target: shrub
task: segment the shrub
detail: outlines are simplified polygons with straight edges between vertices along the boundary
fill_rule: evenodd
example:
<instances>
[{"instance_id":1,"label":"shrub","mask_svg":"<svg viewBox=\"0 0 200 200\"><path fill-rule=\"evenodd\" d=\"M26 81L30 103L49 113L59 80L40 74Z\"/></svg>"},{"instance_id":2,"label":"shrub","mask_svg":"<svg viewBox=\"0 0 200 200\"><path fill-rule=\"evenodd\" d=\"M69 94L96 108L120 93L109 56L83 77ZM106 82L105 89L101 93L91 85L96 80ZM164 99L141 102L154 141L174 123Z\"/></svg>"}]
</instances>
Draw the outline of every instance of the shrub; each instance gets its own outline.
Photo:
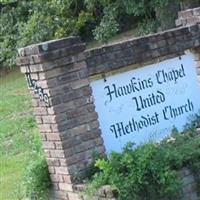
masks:
<instances>
[{"instance_id":1,"label":"shrub","mask_svg":"<svg viewBox=\"0 0 200 200\"><path fill-rule=\"evenodd\" d=\"M141 1L137 0L126 0L122 1L114 0L85 0L81 1L75 0L46 0L48 1L32 0L28 1L22 0L18 1L14 0L2 0L0 3L0 22L1 26L0 53L0 67L8 68L14 66L17 48L31 44L53 39L64 37L71 35L80 35L83 39L87 39L93 34L95 39L105 43L109 38L115 35L118 31L122 31L131 27L138 23L142 23L141 34L157 31L154 21L157 20L162 26L162 21L165 23L170 23L175 19L172 17L165 17L167 13L169 4L174 2L171 0L145 0ZM159 10L158 14L156 16L156 10ZM178 4L180 0L176 0L177 4ZM169 13L172 13L171 8ZM155 19L159 17L161 19Z\"/></svg>"},{"instance_id":2,"label":"shrub","mask_svg":"<svg viewBox=\"0 0 200 200\"><path fill-rule=\"evenodd\" d=\"M99 172L94 175L85 192L86 194L90 195L99 187L106 184L112 185L118 189L119 193L119 200L151 200L160 199L164 197L168 199L180 199L181 181L176 172L183 167L187 167L197 174L199 177L200 171L200 138L192 129L188 128L187 130L180 134L175 131L174 130L172 135L158 144L154 143L150 143L139 146L135 148L133 144L128 144L121 153L112 152L108 159L101 159L97 160L95 166L99 168Z\"/></svg>"},{"instance_id":3,"label":"shrub","mask_svg":"<svg viewBox=\"0 0 200 200\"><path fill-rule=\"evenodd\" d=\"M31 199L34 200L42 200L47 199L47 195L48 189L50 185L50 179L47 166L46 161L42 155L38 155L34 157L32 157L33 160L29 162L29 163L25 170L24 175L24 185L26 189L26 196Z\"/></svg>"},{"instance_id":4,"label":"shrub","mask_svg":"<svg viewBox=\"0 0 200 200\"><path fill-rule=\"evenodd\" d=\"M156 32L159 26L159 21L154 19L150 20L145 21L145 20L138 23L137 30L137 35L140 36L150 34Z\"/></svg>"},{"instance_id":5,"label":"shrub","mask_svg":"<svg viewBox=\"0 0 200 200\"><path fill-rule=\"evenodd\" d=\"M41 142L38 134L32 136L29 141L30 149L31 149L27 166L24 170L23 177L23 185L25 189L25 196L30 199L33 200L43 200L47 199L48 191L49 188L51 183L47 165L41 146Z\"/></svg>"},{"instance_id":6,"label":"shrub","mask_svg":"<svg viewBox=\"0 0 200 200\"><path fill-rule=\"evenodd\" d=\"M105 43L118 32L119 28L119 24L117 22L115 18L116 17L115 13L116 11L115 7L110 6L104 10L104 15L101 21L99 26L95 28L94 32L93 30L94 38L97 40L101 42Z\"/></svg>"}]
</instances>

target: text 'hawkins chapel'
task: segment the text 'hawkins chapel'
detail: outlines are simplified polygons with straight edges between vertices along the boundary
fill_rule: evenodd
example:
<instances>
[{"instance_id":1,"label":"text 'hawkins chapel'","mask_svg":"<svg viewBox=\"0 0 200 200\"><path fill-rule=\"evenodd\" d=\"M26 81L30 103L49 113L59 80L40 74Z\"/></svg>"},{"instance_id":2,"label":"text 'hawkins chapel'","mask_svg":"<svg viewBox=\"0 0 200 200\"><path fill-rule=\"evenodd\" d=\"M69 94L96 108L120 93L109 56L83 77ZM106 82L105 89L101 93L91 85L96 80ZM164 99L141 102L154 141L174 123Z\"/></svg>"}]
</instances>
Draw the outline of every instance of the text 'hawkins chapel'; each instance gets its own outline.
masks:
<instances>
[{"instance_id":1,"label":"text 'hawkins chapel'","mask_svg":"<svg viewBox=\"0 0 200 200\"><path fill-rule=\"evenodd\" d=\"M177 82L186 76L183 64L181 64L178 69L174 69L168 72L164 70L158 70L155 74L155 78L156 82L154 84L152 76L146 79L142 79L133 77L130 81L130 83L122 86L118 86L115 84L109 85L104 87L104 90L106 90L106 95L108 99L105 104L112 102L114 98L118 99L121 97L133 94L136 94L149 88L152 88L157 85L170 84L177 84ZM120 122L110 125L110 130L115 136L117 138L123 135L129 134L134 132L138 132L144 128L158 124L162 119L167 120L174 119L181 115L183 115L186 113L191 112L195 109L193 103L190 99L186 99L188 100L178 107L174 107L171 105L164 106L161 113L155 112L151 115L149 114L141 115L139 121L132 118L126 123ZM142 110L165 102L167 98L163 91L157 90L156 91L146 95L133 96L131 98L133 102L133 107L136 112L138 112Z\"/></svg>"}]
</instances>

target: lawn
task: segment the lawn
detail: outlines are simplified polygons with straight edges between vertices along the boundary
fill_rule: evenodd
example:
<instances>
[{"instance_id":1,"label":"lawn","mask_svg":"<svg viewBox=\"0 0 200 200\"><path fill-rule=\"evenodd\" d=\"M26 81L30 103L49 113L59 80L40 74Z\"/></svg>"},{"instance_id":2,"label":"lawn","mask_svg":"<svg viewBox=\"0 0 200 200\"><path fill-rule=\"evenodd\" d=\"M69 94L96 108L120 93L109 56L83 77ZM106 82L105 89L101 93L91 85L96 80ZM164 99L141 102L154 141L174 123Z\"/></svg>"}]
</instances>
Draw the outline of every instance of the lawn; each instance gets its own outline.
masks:
<instances>
[{"instance_id":1,"label":"lawn","mask_svg":"<svg viewBox=\"0 0 200 200\"><path fill-rule=\"evenodd\" d=\"M23 185L22 183L23 171L27 164L30 158L30 152L33 151L34 146L33 144L35 138L38 138L38 131L31 110L31 101L24 76L20 72L16 71L6 75L5 77L0 77L0 200L16 200L23 199L24 191Z\"/></svg>"}]
</instances>

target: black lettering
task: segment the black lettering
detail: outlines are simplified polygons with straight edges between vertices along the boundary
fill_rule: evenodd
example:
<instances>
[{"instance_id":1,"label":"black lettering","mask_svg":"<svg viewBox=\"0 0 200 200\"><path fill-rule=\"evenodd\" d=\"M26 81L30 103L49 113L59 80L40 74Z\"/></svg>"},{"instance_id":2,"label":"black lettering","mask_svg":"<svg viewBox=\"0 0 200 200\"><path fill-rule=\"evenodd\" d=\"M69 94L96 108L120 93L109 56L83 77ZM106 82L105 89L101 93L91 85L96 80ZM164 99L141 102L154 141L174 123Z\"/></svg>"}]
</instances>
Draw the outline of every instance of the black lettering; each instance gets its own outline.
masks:
<instances>
[{"instance_id":1,"label":"black lettering","mask_svg":"<svg viewBox=\"0 0 200 200\"><path fill-rule=\"evenodd\" d=\"M142 110L141 109L138 102L137 97L136 97L131 98L135 101L136 106L136 110L138 111Z\"/></svg>"},{"instance_id":2,"label":"black lettering","mask_svg":"<svg viewBox=\"0 0 200 200\"><path fill-rule=\"evenodd\" d=\"M119 138L118 137L117 131L115 125L111 125L110 128L111 132L115 134L115 138Z\"/></svg>"}]
</instances>

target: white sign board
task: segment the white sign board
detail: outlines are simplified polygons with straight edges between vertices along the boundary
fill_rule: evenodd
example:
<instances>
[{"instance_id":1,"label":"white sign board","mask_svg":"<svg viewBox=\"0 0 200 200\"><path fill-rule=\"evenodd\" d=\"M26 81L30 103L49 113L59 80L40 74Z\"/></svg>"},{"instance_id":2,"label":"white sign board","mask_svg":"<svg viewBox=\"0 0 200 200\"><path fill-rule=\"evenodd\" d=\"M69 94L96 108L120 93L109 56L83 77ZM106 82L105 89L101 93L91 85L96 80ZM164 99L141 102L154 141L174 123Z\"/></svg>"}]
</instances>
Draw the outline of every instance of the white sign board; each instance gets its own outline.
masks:
<instances>
[{"instance_id":1,"label":"white sign board","mask_svg":"<svg viewBox=\"0 0 200 200\"><path fill-rule=\"evenodd\" d=\"M126 72L111 76L106 78L106 82L102 79L91 82L96 109L99 117L100 127L102 131L102 135L107 153L110 153L112 150L120 152L126 143L130 141L139 144L150 141L158 141L169 135L173 127L176 127L179 131L183 130L184 125L188 122L188 118L189 118L200 110L200 92L197 80L193 55L189 53L188 54L175 58L166 60L162 62Z\"/></svg>"}]
</instances>

